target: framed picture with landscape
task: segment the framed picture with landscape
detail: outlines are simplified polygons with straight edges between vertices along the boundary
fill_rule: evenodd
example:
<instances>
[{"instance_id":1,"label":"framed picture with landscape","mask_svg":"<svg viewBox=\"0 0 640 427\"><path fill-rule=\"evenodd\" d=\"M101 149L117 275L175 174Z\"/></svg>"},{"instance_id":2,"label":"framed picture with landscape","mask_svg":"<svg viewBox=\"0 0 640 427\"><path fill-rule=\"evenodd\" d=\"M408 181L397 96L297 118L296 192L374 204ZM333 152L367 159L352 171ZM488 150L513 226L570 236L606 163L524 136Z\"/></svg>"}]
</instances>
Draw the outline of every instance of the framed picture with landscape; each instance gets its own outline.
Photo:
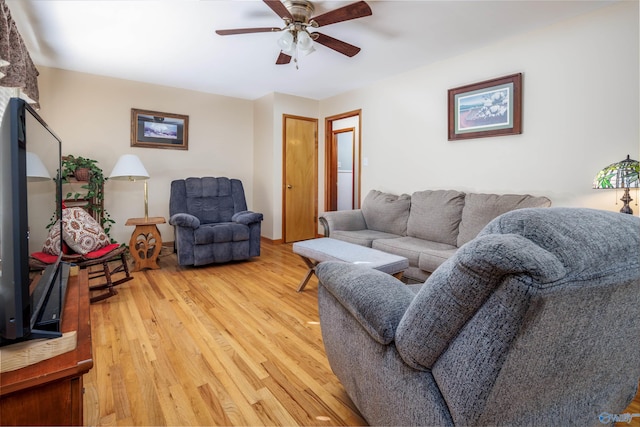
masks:
<instances>
[{"instance_id":1,"label":"framed picture with landscape","mask_svg":"<svg viewBox=\"0 0 640 427\"><path fill-rule=\"evenodd\" d=\"M448 90L448 137L449 141L456 140L518 134L522 133L522 73L511 75Z\"/></svg>"},{"instance_id":2,"label":"framed picture with landscape","mask_svg":"<svg viewBox=\"0 0 640 427\"><path fill-rule=\"evenodd\" d=\"M163 148L184 150L188 150L188 126L189 118L187 115L183 115L136 109L131 109L131 147Z\"/></svg>"}]
</instances>

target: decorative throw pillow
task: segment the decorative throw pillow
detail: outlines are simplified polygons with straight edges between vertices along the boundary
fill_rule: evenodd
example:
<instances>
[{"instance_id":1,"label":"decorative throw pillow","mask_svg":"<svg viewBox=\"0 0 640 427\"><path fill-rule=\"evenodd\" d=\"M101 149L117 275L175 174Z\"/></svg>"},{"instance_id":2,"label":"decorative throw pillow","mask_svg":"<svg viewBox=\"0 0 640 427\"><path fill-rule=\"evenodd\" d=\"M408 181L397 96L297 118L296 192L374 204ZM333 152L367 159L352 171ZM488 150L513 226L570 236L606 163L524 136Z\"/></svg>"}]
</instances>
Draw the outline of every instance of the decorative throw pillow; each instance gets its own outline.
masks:
<instances>
[{"instance_id":1,"label":"decorative throw pillow","mask_svg":"<svg viewBox=\"0 0 640 427\"><path fill-rule=\"evenodd\" d=\"M411 197L411 211L407 225L407 234L412 237L455 246L457 241L458 229L462 216L463 208L465 204L465 193L453 190L426 190L413 193Z\"/></svg>"},{"instance_id":2,"label":"decorative throw pillow","mask_svg":"<svg viewBox=\"0 0 640 427\"><path fill-rule=\"evenodd\" d=\"M63 209L63 240L76 252L83 255L101 248L110 243L109 238L97 221L82 208L81 207Z\"/></svg>"},{"instance_id":3,"label":"decorative throw pillow","mask_svg":"<svg viewBox=\"0 0 640 427\"><path fill-rule=\"evenodd\" d=\"M42 252L46 254L55 255L59 255L61 246L60 239L61 239L60 232L60 224L58 219L49 230L46 240L45 240Z\"/></svg>"},{"instance_id":4,"label":"decorative throw pillow","mask_svg":"<svg viewBox=\"0 0 640 427\"><path fill-rule=\"evenodd\" d=\"M466 196L465 204L462 214L457 241L457 246L459 247L475 238L482 229L490 222L494 219L503 214L510 211L523 208L530 208L547 207L551 206L551 202L548 198L525 195L506 194L502 195L492 194L471 193Z\"/></svg>"},{"instance_id":5,"label":"decorative throw pillow","mask_svg":"<svg viewBox=\"0 0 640 427\"><path fill-rule=\"evenodd\" d=\"M362 205L362 212L368 229L389 233L402 236L406 235L407 227L407 222L411 205L411 198L408 194L395 195L375 190L371 190L365 198Z\"/></svg>"}]
</instances>

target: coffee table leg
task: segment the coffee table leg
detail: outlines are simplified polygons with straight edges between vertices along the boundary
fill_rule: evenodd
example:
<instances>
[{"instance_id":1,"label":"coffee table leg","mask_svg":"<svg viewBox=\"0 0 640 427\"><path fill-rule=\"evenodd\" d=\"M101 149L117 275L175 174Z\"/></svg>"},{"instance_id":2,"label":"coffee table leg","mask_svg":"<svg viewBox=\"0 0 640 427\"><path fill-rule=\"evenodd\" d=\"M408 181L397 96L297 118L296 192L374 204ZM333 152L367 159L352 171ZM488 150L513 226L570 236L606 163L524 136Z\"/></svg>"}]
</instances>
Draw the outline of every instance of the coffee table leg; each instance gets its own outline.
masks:
<instances>
[{"instance_id":1,"label":"coffee table leg","mask_svg":"<svg viewBox=\"0 0 640 427\"><path fill-rule=\"evenodd\" d=\"M308 258L301 255L300 256L308 267L308 270L305 276L301 282L297 290L297 292L301 292L304 288L310 279L311 277L315 272L315 268L318 263L318 262L313 261Z\"/></svg>"}]
</instances>

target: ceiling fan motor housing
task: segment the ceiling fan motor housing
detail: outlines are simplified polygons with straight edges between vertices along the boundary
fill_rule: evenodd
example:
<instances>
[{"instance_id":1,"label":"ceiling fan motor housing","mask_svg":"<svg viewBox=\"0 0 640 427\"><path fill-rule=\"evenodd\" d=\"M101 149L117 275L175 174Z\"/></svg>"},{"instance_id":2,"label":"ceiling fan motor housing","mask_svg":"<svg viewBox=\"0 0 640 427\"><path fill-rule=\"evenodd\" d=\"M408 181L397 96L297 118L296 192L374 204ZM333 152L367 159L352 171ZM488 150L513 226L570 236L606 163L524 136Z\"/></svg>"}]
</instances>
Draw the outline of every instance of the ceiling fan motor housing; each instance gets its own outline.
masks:
<instances>
[{"instance_id":1,"label":"ceiling fan motor housing","mask_svg":"<svg viewBox=\"0 0 640 427\"><path fill-rule=\"evenodd\" d=\"M310 1L306 0L284 0L283 3L289 11L293 17L295 23L301 23L308 24L310 18L314 12L314 6Z\"/></svg>"}]
</instances>

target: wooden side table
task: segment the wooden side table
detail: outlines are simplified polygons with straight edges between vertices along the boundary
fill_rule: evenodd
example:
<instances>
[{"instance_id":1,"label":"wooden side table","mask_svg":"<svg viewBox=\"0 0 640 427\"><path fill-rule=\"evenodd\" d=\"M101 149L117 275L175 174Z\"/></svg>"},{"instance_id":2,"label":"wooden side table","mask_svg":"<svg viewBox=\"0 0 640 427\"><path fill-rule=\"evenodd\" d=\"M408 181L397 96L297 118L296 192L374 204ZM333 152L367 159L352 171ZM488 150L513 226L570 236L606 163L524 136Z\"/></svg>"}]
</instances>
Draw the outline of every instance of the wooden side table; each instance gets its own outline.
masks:
<instances>
[{"instance_id":1,"label":"wooden side table","mask_svg":"<svg viewBox=\"0 0 640 427\"><path fill-rule=\"evenodd\" d=\"M156 269L160 268L157 262L157 258L161 250L162 244L161 235L156 225L166 223L165 217L148 217L146 218L129 218L125 224L127 226L136 226L131 238L129 248L131 254L135 262L134 271L139 271L145 268Z\"/></svg>"}]
</instances>

